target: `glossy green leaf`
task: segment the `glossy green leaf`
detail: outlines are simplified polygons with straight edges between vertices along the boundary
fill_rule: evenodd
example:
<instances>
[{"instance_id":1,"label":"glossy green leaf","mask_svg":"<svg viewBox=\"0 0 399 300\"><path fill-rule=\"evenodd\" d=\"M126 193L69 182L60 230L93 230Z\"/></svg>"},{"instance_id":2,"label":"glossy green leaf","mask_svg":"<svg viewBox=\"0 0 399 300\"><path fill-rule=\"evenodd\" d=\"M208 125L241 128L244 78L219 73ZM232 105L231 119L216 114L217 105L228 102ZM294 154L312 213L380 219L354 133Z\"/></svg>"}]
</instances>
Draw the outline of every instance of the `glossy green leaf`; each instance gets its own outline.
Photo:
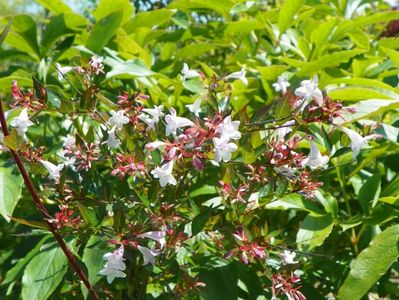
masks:
<instances>
[{"instance_id":1,"label":"glossy green leaf","mask_svg":"<svg viewBox=\"0 0 399 300\"><path fill-rule=\"evenodd\" d=\"M17 279L17 277L22 275L22 273L23 269L28 262L38 253L39 253L41 246L52 236L50 235L46 235L37 243L33 249L22 258L18 260L18 262L7 272L5 276L4 281L2 281L1 285L5 285L10 283Z\"/></svg>"},{"instance_id":2,"label":"glossy green leaf","mask_svg":"<svg viewBox=\"0 0 399 300\"><path fill-rule=\"evenodd\" d=\"M359 191L359 195L358 196L360 204L362 208L365 213L368 213L370 208L371 204L372 201L377 199L379 196L381 189L381 175L377 174L376 174L367 179L362 186Z\"/></svg>"},{"instance_id":3,"label":"glossy green leaf","mask_svg":"<svg viewBox=\"0 0 399 300\"><path fill-rule=\"evenodd\" d=\"M73 13L73 10L61 0L36 0L36 2L37 2L55 14L68 13Z\"/></svg>"},{"instance_id":4,"label":"glossy green leaf","mask_svg":"<svg viewBox=\"0 0 399 300\"><path fill-rule=\"evenodd\" d=\"M0 166L0 214L9 222L14 210L20 198L23 184L23 180L17 169L14 165L2 163Z\"/></svg>"},{"instance_id":5,"label":"glossy green leaf","mask_svg":"<svg viewBox=\"0 0 399 300\"><path fill-rule=\"evenodd\" d=\"M311 202L307 200L302 196L298 194L288 194L280 199L272 201L265 206L266 209L281 210L286 210L291 209L304 211L315 212L321 212L321 209Z\"/></svg>"},{"instance_id":6,"label":"glossy green leaf","mask_svg":"<svg viewBox=\"0 0 399 300\"><path fill-rule=\"evenodd\" d=\"M146 12L142 12L138 14L124 24L123 28L128 34L133 33L140 27L151 27L162 24L170 20L174 12L169 9L160 9Z\"/></svg>"},{"instance_id":7,"label":"glossy green leaf","mask_svg":"<svg viewBox=\"0 0 399 300\"><path fill-rule=\"evenodd\" d=\"M279 29L281 33L285 33L283 32L290 26L294 19L294 17L299 10L301 8L305 1L303 0L286 0L288 1L284 1L283 5L281 8L278 21Z\"/></svg>"},{"instance_id":8,"label":"glossy green leaf","mask_svg":"<svg viewBox=\"0 0 399 300\"><path fill-rule=\"evenodd\" d=\"M201 281L206 284L207 288L203 290L202 295L206 300L217 300L221 299L228 300L234 300L238 299L238 274L237 269L235 263L231 263L231 264L214 268L213 269L201 272L200 277Z\"/></svg>"},{"instance_id":9,"label":"glossy green leaf","mask_svg":"<svg viewBox=\"0 0 399 300\"><path fill-rule=\"evenodd\" d=\"M132 16L134 12L134 8L132 4L129 0L100 0L96 8L93 13L93 15L97 21L100 20L105 17L111 13L120 10L124 11L123 12L122 23L123 23L128 20Z\"/></svg>"},{"instance_id":10,"label":"glossy green leaf","mask_svg":"<svg viewBox=\"0 0 399 300\"><path fill-rule=\"evenodd\" d=\"M310 214L305 217L304 221L300 223L300 228L297 234L296 241L299 250L304 251L310 251L319 246L323 244L324 240L328 237L332 230L333 226L333 219L330 214L322 215L318 215Z\"/></svg>"},{"instance_id":11,"label":"glossy green leaf","mask_svg":"<svg viewBox=\"0 0 399 300\"><path fill-rule=\"evenodd\" d=\"M88 279L91 284L94 285L102 278L98 273L103 267L105 263L103 259L103 255L111 250L110 244L103 239L97 236L92 235L88 241L85 248L83 252L82 260L86 266L88 273Z\"/></svg>"},{"instance_id":12,"label":"glossy green leaf","mask_svg":"<svg viewBox=\"0 0 399 300\"><path fill-rule=\"evenodd\" d=\"M142 77L146 77L154 74L155 73L148 69L137 59L129 61L122 61L107 57L104 61L104 63L110 66L111 70L106 75L106 79L114 77L121 78Z\"/></svg>"},{"instance_id":13,"label":"glossy green leaf","mask_svg":"<svg viewBox=\"0 0 399 300\"><path fill-rule=\"evenodd\" d=\"M357 55L364 52L364 50L345 50L329 54L325 54L327 55L322 56L316 60L307 63L303 65L297 73L298 76L311 76L315 73L319 72L319 71L329 67L338 66L343 63L346 62Z\"/></svg>"},{"instance_id":14,"label":"glossy green leaf","mask_svg":"<svg viewBox=\"0 0 399 300\"><path fill-rule=\"evenodd\" d=\"M98 53L104 48L114 35L116 31L119 27L121 23L123 15L122 9L117 11L113 12L108 15L97 22L94 26L88 38L86 47L91 50Z\"/></svg>"},{"instance_id":15,"label":"glossy green leaf","mask_svg":"<svg viewBox=\"0 0 399 300\"><path fill-rule=\"evenodd\" d=\"M199 233L203 228L206 224L208 220L212 213L212 205L211 205L193 219L192 224L192 234L195 235Z\"/></svg>"},{"instance_id":16,"label":"glossy green leaf","mask_svg":"<svg viewBox=\"0 0 399 300\"><path fill-rule=\"evenodd\" d=\"M43 300L48 299L53 292L61 282L68 268L68 261L61 248L56 245L53 246L42 251L35 255L26 267L22 279L22 290L21 294L23 300L28 300L32 299Z\"/></svg>"},{"instance_id":17,"label":"glossy green leaf","mask_svg":"<svg viewBox=\"0 0 399 300\"><path fill-rule=\"evenodd\" d=\"M11 28L5 40L8 45L19 50L26 52L37 60L41 57L41 55L37 39L37 35L36 24L34 20L31 16L27 15L17 15L13 17L13 23Z\"/></svg>"},{"instance_id":18,"label":"glossy green leaf","mask_svg":"<svg viewBox=\"0 0 399 300\"><path fill-rule=\"evenodd\" d=\"M388 228L374 238L368 247L362 251L359 255L351 264L351 270L338 293L338 299L351 299L356 300L361 299L374 284L386 273L389 268L399 257L399 225L395 225Z\"/></svg>"}]
</instances>

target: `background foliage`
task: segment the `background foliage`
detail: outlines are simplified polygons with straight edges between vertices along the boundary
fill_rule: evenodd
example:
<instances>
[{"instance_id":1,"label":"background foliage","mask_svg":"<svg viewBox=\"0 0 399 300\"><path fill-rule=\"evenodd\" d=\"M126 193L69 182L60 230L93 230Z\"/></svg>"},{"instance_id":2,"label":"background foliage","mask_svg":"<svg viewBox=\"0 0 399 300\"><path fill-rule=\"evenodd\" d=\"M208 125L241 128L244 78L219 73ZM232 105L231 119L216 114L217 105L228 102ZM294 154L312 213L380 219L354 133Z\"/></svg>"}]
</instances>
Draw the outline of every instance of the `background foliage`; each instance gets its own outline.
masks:
<instances>
[{"instance_id":1,"label":"background foliage","mask_svg":"<svg viewBox=\"0 0 399 300\"><path fill-rule=\"evenodd\" d=\"M94 142L100 124L86 112L114 110L117 96L126 90L131 94L140 91L150 96L149 104L171 106L181 110L205 89L200 80L182 82L179 75L184 62L208 76L229 74L245 66L249 83L247 87L239 81L233 83L231 104L241 124L261 120L272 108L278 117L275 106L279 96L271 87L281 73L288 72L292 86L298 86L300 81L318 74L320 87L332 98L356 108L356 113L346 115L342 124L351 124L365 135L377 124L375 131L383 137L361 153L356 161L352 161L346 138L331 132L328 127L309 126L306 131L315 136L330 156L331 167L316 174L323 184L313 201L294 193L287 194L284 181L266 187L257 214L243 214L238 221L264 237L269 244L301 250L302 292L310 299L360 299L369 293L393 299L399 296L398 277L399 226L397 222L399 199L398 101L399 39L396 27L387 23L399 19L399 13L382 1L335 0L281 1L198 0L154 1L102 0L91 3L85 11L76 12L62 1L36 0L44 10L38 10L35 18L30 12L5 15L0 19L3 28L11 24L0 50L0 91L2 98L9 102L11 82L16 79L20 87L34 89L33 77L47 87L49 110L37 116L37 126L30 131L30 140L37 146L46 145L48 157L55 157L69 126L62 122L68 115L81 134L89 142ZM0 297L7 299L72 299L86 293L68 266L66 259L46 232L33 204L7 153L3 153L0 169L0 213L5 217L0 220ZM188 245L167 265L172 270L186 264L207 285L196 295L208 299L245 299L270 298L270 284L264 276L262 266L248 266L236 261L227 261L216 255L220 250L202 232L231 230L232 223L221 221L217 208L208 209L203 203L216 199L218 180L229 181L231 169L227 167L210 169L199 175L180 200L190 202L178 212L191 220L196 242ZM97 273L103 266L102 255L111 249L104 238L103 228L112 224L115 230L129 218L146 222L132 212L125 213L125 204L138 200L145 205L156 201L157 191L144 199L132 193L132 182L121 183L104 172L111 160L102 160L92 169L81 187L75 186L82 199L77 207L87 226L78 233L65 232L65 237L89 274L89 280L104 292L103 297L110 295L110 288ZM113 292L116 298L171 298L165 285L147 278L157 278L162 270L138 265L130 273L133 282L116 281ZM80 80L72 74L69 81L58 80L55 65L82 65L94 54L103 56L107 73L97 78L96 100L86 98ZM258 132L241 139L237 162L255 163L262 144ZM57 211L57 200L47 187L44 170L32 164L28 167L49 210ZM107 203L112 202L117 213L111 218L107 216ZM168 280L178 280L178 271L171 271ZM127 135L124 141L130 151L134 148ZM35 280L48 275L50 280ZM279 252L280 248L270 248L271 252ZM144 291L135 285L146 287Z\"/></svg>"}]
</instances>

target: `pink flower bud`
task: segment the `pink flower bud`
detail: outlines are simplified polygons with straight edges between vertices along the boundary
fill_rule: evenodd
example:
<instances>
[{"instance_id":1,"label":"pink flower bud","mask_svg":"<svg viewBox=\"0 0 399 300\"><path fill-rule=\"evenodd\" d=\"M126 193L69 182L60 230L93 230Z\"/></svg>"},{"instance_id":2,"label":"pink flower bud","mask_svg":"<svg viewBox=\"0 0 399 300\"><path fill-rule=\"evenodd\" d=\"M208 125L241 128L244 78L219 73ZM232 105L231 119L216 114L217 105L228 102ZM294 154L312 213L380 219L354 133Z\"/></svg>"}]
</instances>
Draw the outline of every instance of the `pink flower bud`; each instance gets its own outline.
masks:
<instances>
[{"instance_id":1,"label":"pink flower bud","mask_svg":"<svg viewBox=\"0 0 399 300\"><path fill-rule=\"evenodd\" d=\"M194 166L197 171L202 171L204 168L204 166L201 160L195 156L193 156L192 161L193 166Z\"/></svg>"}]
</instances>

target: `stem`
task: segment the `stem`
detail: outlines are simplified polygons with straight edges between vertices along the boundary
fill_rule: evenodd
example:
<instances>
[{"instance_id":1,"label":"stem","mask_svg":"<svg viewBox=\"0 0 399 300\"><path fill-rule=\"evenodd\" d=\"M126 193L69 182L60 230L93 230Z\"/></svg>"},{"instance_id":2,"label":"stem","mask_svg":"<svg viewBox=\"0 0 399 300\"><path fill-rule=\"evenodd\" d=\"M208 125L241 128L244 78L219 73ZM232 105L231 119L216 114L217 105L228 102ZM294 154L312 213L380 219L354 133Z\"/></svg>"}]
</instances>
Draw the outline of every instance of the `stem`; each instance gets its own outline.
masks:
<instances>
[{"instance_id":1,"label":"stem","mask_svg":"<svg viewBox=\"0 0 399 300\"><path fill-rule=\"evenodd\" d=\"M78 264L70 249L68 247L60 235L56 232L56 228L53 224L48 221L51 217L45 207L42 203L38 194L20 158L17 153L13 149L9 149L15 161L24 180L25 184L29 191L34 201L36 206L41 214L46 223L49 230L52 234L63 251L68 260L75 270L78 275L85 285L89 292L93 300L98 300L99 298L97 294L89 282L85 274ZM1 99L0 100L0 122L3 133L5 137L9 135Z\"/></svg>"}]
</instances>

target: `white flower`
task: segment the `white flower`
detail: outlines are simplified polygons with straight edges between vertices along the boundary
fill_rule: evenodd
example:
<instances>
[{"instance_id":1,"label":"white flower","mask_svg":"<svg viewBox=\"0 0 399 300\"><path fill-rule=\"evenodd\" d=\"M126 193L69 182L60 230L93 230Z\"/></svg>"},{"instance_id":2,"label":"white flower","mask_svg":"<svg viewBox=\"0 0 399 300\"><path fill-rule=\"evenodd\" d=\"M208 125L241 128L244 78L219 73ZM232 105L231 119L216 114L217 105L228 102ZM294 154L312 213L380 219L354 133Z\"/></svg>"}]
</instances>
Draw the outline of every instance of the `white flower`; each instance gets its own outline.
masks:
<instances>
[{"instance_id":1,"label":"white flower","mask_svg":"<svg viewBox=\"0 0 399 300\"><path fill-rule=\"evenodd\" d=\"M121 110L120 110L116 112L112 110L111 109L110 114L113 116L108 119L108 123L113 126L115 126L119 129L123 127L124 124L128 124L129 122L129 118L124 115L125 111Z\"/></svg>"},{"instance_id":2,"label":"white flower","mask_svg":"<svg viewBox=\"0 0 399 300\"><path fill-rule=\"evenodd\" d=\"M238 149L237 145L231 142L229 142L229 140L225 138L215 138L217 137L213 138L213 139L215 155L214 161L218 163L222 160L226 162L230 160L233 152L234 152Z\"/></svg>"},{"instance_id":3,"label":"white flower","mask_svg":"<svg viewBox=\"0 0 399 300\"><path fill-rule=\"evenodd\" d=\"M104 67L102 63L103 62L103 58L102 57L92 56L89 61L89 64L93 72L97 75L100 73L104 73Z\"/></svg>"},{"instance_id":4,"label":"white flower","mask_svg":"<svg viewBox=\"0 0 399 300\"><path fill-rule=\"evenodd\" d=\"M285 265L290 264L294 264L298 263L298 261L294 261L296 254L294 251L284 250L283 253L280 253L280 257L282 261L282 264Z\"/></svg>"},{"instance_id":5,"label":"white flower","mask_svg":"<svg viewBox=\"0 0 399 300\"><path fill-rule=\"evenodd\" d=\"M163 147L167 145L167 143L160 141L153 141L155 142L148 143L145 145L145 149L148 150L152 151L159 148Z\"/></svg>"},{"instance_id":6,"label":"white flower","mask_svg":"<svg viewBox=\"0 0 399 300\"><path fill-rule=\"evenodd\" d=\"M115 131L116 130L116 126L114 126L111 130L107 131L108 135L108 139L107 139L106 143L108 147L108 149L114 148L118 148L120 144L120 142L116 136Z\"/></svg>"},{"instance_id":7,"label":"white flower","mask_svg":"<svg viewBox=\"0 0 399 300\"><path fill-rule=\"evenodd\" d=\"M225 78L226 80L231 79L238 79L242 81L245 85L248 85L248 81L246 77L246 72L244 68L242 68L241 71L235 72L226 76Z\"/></svg>"},{"instance_id":8,"label":"white flower","mask_svg":"<svg viewBox=\"0 0 399 300\"><path fill-rule=\"evenodd\" d=\"M160 168L159 166L152 170L151 173L152 174L154 178L159 178L161 187L165 187L168 183L172 185L176 185L178 183L172 174L174 161L172 160L167 163L163 165Z\"/></svg>"},{"instance_id":9,"label":"white flower","mask_svg":"<svg viewBox=\"0 0 399 300\"><path fill-rule=\"evenodd\" d=\"M183 80L185 80L189 78L200 77L201 77L200 73L194 70L190 70L187 64L185 63L184 62L182 72L183 76Z\"/></svg>"},{"instance_id":10,"label":"white flower","mask_svg":"<svg viewBox=\"0 0 399 300\"><path fill-rule=\"evenodd\" d=\"M115 251L110 253L106 253L103 257L103 259L107 261L103 268L99 273L101 275L107 276L107 281L110 285L116 277L125 278L126 274L122 272L126 269L126 265L123 261L124 247L122 246L116 250Z\"/></svg>"},{"instance_id":11,"label":"white flower","mask_svg":"<svg viewBox=\"0 0 399 300\"><path fill-rule=\"evenodd\" d=\"M149 249L149 248L138 245L137 249L140 251L143 256L144 261L143 264L143 265L147 265L149 262L153 265L155 265L155 258L160 252L153 249Z\"/></svg>"},{"instance_id":12,"label":"white flower","mask_svg":"<svg viewBox=\"0 0 399 300\"><path fill-rule=\"evenodd\" d=\"M163 109L164 109L163 105L159 105L161 106L154 106L154 108L152 109L147 108L143 109L143 113L144 112L154 117L157 123L158 122L160 118L164 116Z\"/></svg>"},{"instance_id":13,"label":"white flower","mask_svg":"<svg viewBox=\"0 0 399 300\"><path fill-rule=\"evenodd\" d=\"M75 146L76 140L74 136L68 135L65 139L63 145L63 147L71 148Z\"/></svg>"},{"instance_id":14,"label":"white flower","mask_svg":"<svg viewBox=\"0 0 399 300\"><path fill-rule=\"evenodd\" d=\"M12 127L16 127L17 131L19 135L24 137L25 139L25 134L27 131L29 126L35 125L34 124L34 123L30 121L28 115L27 110L25 107L20 113L18 117L13 118L10 124Z\"/></svg>"},{"instance_id":15,"label":"white flower","mask_svg":"<svg viewBox=\"0 0 399 300\"><path fill-rule=\"evenodd\" d=\"M201 108L200 107L202 100L200 97L199 99L198 99L192 104L186 105L186 106L189 110L191 112L198 117L200 112L201 112Z\"/></svg>"},{"instance_id":16,"label":"white flower","mask_svg":"<svg viewBox=\"0 0 399 300\"><path fill-rule=\"evenodd\" d=\"M368 146L368 140L375 137L375 135L371 135L364 137L363 137L355 131L344 127L340 127L341 130L349 137L351 141L351 145L350 146L352 150L352 159L356 159L356 158L360 152L361 149Z\"/></svg>"},{"instance_id":17,"label":"white flower","mask_svg":"<svg viewBox=\"0 0 399 300\"><path fill-rule=\"evenodd\" d=\"M277 136L279 141L284 140L284 137L289 133L292 131L292 127L295 123L295 120L291 120L286 122L285 122L281 127L277 129Z\"/></svg>"},{"instance_id":18,"label":"white flower","mask_svg":"<svg viewBox=\"0 0 399 300\"><path fill-rule=\"evenodd\" d=\"M295 95L302 97L306 99L311 98L313 98L318 105L322 107L323 101L323 96L321 91L318 87L318 78L315 74L312 80L305 80L301 82L301 87L297 88L295 91Z\"/></svg>"},{"instance_id":19,"label":"white flower","mask_svg":"<svg viewBox=\"0 0 399 300\"><path fill-rule=\"evenodd\" d=\"M278 92L282 91L282 94L285 94L287 92L287 88L290 87L290 83L288 81L287 77L282 75L283 76L278 76L277 82L271 85L274 87L274 88L276 92Z\"/></svg>"},{"instance_id":20,"label":"white flower","mask_svg":"<svg viewBox=\"0 0 399 300\"><path fill-rule=\"evenodd\" d=\"M63 161L63 163L65 167L69 167L73 170L75 170L75 166L74 165L76 162L76 158L74 157L65 156L66 152L65 151L61 151L58 155Z\"/></svg>"},{"instance_id":21,"label":"white flower","mask_svg":"<svg viewBox=\"0 0 399 300\"><path fill-rule=\"evenodd\" d=\"M186 118L176 116L176 110L175 112L174 108L170 108L170 114L169 114L165 116L166 126L166 136L169 136L172 132L172 134L176 134L177 129L182 127L193 126L194 124L193 122Z\"/></svg>"},{"instance_id":22,"label":"white flower","mask_svg":"<svg viewBox=\"0 0 399 300\"><path fill-rule=\"evenodd\" d=\"M70 66L68 66L60 67L62 66L58 63L54 64L56 65L56 69L58 73L58 80L61 81L64 77L64 75L74 69L74 68Z\"/></svg>"},{"instance_id":23,"label":"white flower","mask_svg":"<svg viewBox=\"0 0 399 300\"><path fill-rule=\"evenodd\" d=\"M310 146L310 151L308 156L303 162L303 166L307 166L313 169L323 168L327 167L329 159L328 156L322 156L314 141L310 141L311 147Z\"/></svg>"},{"instance_id":24,"label":"white flower","mask_svg":"<svg viewBox=\"0 0 399 300\"><path fill-rule=\"evenodd\" d=\"M222 123L217 126L216 132L220 134L221 138L237 140L241 138L241 134L238 130L240 123L240 121L231 121L231 116L229 116L224 119Z\"/></svg>"},{"instance_id":25,"label":"white flower","mask_svg":"<svg viewBox=\"0 0 399 300\"><path fill-rule=\"evenodd\" d=\"M156 241L160 243L161 248L163 248L166 243L165 236L166 236L166 232L164 231L151 231L138 235L139 238L145 238L143 237L149 238Z\"/></svg>"},{"instance_id":26,"label":"white flower","mask_svg":"<svg viewBox=\"0 0 399 300\"><path fill-rule=\"evenodd\" d=\"M159 105L161 106L156 106L152 109L143 109L143 113L144 111L145 113L139 115L138 118L148 125L147 131L148 130L155 128L155 126L159 121L162 116L164 116L163 109L164 109L163 105ZM148 116L148 115L152 116L152 118Z\"/></svg>"},{"instance_id":27,"label":"white flower","mask_svg":"<svg viewBox=\"0 0 399 300\"><path fill-rule=\"evenodd\" d=\"M55 181L57 184L59 181L60 177L60 173L63 169L64 168L64 164L61 164L55 165L52 163L44 160L40 160L40 161L47 170L49 173L49 174L48 178Z\"/></svg>"}]
</instances>

